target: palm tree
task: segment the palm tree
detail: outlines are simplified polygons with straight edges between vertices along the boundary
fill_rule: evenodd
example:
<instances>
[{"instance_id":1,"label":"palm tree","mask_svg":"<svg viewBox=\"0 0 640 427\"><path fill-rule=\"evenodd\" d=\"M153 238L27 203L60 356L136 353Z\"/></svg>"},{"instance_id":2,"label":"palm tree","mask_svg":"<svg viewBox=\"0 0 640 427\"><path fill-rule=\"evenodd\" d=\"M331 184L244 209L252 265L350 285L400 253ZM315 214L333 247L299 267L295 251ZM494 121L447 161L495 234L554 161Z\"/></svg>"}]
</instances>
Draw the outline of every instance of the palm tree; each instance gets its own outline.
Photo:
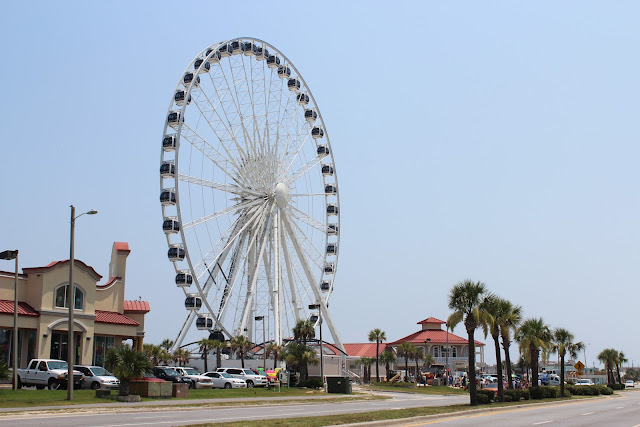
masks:
<instances>
[{"instance_id":1,"label":"palm tree","mask_svg":"<svg viewBox=\"0 0 640 427\"><path fill-rule=\"evenodd\" d=\"M382 342L386 340L385 332L377 328L370 331L368 337L369 342L376 341L376 381L378 382L380 381L379 370L379 356L380 354L379 347Z\"/></svg>"},{"instance_id":2,"label":"palm tree","mask_svg":"<svg viewBox=\"0 0 640 427\"><path fill-rule=\"evenodd\" d=\"M277 362L281 351L281 346L280 346L273 342L271 342L267 347L266 349L267 353L267 357L269 357L272 353L274 357L274 361L273 368L275 370L277 366Z\"/></svg>"},{"instance_id":3,"label":"palm tree","mask_svg":"<svg viewBox=\"0 0 640 427\"><path fill-rule=\"evenodd\" d=\"M215 349L216 353L216 369L221 367L222 354L222 349L227 347L226 342L225 342L218 340L211 340L212 342L210 346L210 349Z\"/></svg>"},{"instance_id":4,"label":"palm tree","mask_svg":"<svg viewBox=\"0 0 640 427\"><path fill-rule=\"evenodd\" d=\"M560 380L561 396L564 397L565 361L565 356L567 353L574 359L578 357L578 352L584 349L584 344L581 342L574 343L574 336L567 330L563 328L556 328L553 332L553 349L560 357Z\"/></svg>"},{"instance_id":5,"label":"palm tree","mask_svg":"<svg viewBox=\"0 0 640 427\"><path fill-rule=\"evenodd\" d=\"M435 360L431 354L425 354L423 358L424 364L429 368L433 365Z\"/></svg>"},{"instance_id":6,"label":"palm tree","mask_svg":"<svg viewBox=\"0 0 640 427\"><path fill-rule=\"evenodd\" d=\"M449 296L449 308L455 311L447 319L447 324L453 328L459 323L463 321L468 335L468 359L470 402L470 406L478 406L477 396L475 365L475 342L474 337L475 329L479 326L487 323L488 316L481 306L482 299L487 291L486 285L481 282L473 282L470 280L465 280L455 285L451 290Z\"/></svg>"},{"instance_id":7,"label":"palm tree","mask_svg":"<svg viewBox=\"0 0 640 427\"><path fill-rule=\"evenodd\" d=\"M504 379L503 375L500 345L499 339L500 337L500 326L504 319L505 315L504 311L505 305L501 303L501 299L493 294L489 294L483 301L483 308L490 314L492 321L489 326L488 331L491 335L494 341L494 348L496 356L496 360L498 384L498 400L502 403L504 400L504 388L503 383Z\"/></svg>"},{"instance_id":8,"label":"palm tree","mask_svg":"<svg viewBox=\"0 0 640 427\"><path fill-rule=\"evenodd\" d=\"M281 350L282 354L281 357L286 361L287 366L294 370L296 369L300 371L301 377L304 380L308 379L308 370L307 368L308 364L317 364L318 362L315 351L302 343L291 341Z\"/></svg>"},{"instance_id":9,"label":"palm tree","mask_svg":"<svg viewBox=\"0 0 640 427\"><path fill-rule=\"evenodd\" d=\"M358 361L363 367L363 382L366 383L370 383L371 379L371 366L373 363L375 359L367 357L361 357Z\"/></svg>"},{"instance_id":10,"label":"palm tree","mask_svg":"<svg viewBox=\"0 0 640 427\"><path fill-rule=\"evenodd\" d=\"M231 350L236 353L241 360L241 365L243 369L245 366L245 357L249 349L251 348L252 344L244 335L241 334L231 338Z\"/></svg>"},{"instance_id":11,"label":"palm tree","mask_svg":"<svg viewBox=\"0 0 640 427\"><path fill-rule=\"evenodd\" d=\"M159 361L165 366L167 366L173 359L172 355L166 350L163 347L162 351L159 356Z\"/></svg>"},{"instance_id":12,"label":"palm tree","mask_svg":"<svg viewBox=\"0 0 640 427\"><path fill-rule=\"evenodd\" d=\"M410 358L414 351L415 346L411 343L407 342L402 342L397 348L397 352L399 357L403 357L405 362L405 381L408 381L408 375L409 377L408 368L408 363Z\"/></svg>"},{"instance_id":13,"label":"palm tree","mask_svg":"<svg viewBox=\"0 0 640 427\"><path fill-rule=\"evenodd\" d=\"M160 345L163 348L168 351L173 347L174 343L175 342L167 338L165 339L164 339Z\"/></svg>"},{"instance_id":14,"label":"palm tree","mask_svg":"<svg viewBox=\"0 0 640 427\"><path fill-rule=\"evenodd\" d=\"M384 363L385 364L385 368L387 381L389 381L391 377L390 370L390 364L396 361L396 357L393 351L389 349L384 351L383 352L380 356L380 362Z\"/></svg>"},{"instance_id":15,"label":"palm tree","mask_svg":"<svg viewBox=\"0 0 640 427\"><path fill-rule=\"evenodd\" d=\"M603 350L599 353L597 357L600 361L604 363L607 374L607 383L610 388L615 382L615 378L613 372L613 367L617 365L619 354L615 349L608 348Z\"/></svg>"},{"instance_id":16,"label":"palm tree","mask_svg":"<svg viewBox=\"0 0 640 427\"><path fill-rule=\"evenodd\" d=\"M153 368L148 357L144 352L138 351L127 345L111 347L107 352L105 358L105 367L110 371L120 380L119 395L124 396L128 396L130 392L130 383L132 379L141 377Z\"/></svg>"},{"instance_id":17,"label":"palm tree","mask_svg":"<svg viewBox=\"0 0 640 427\"><path fill-rule=\"evenodd\" d=\"M173 361L179 365L180 366L184 365L183 364L184 357L184 353L186 350L182 348L179 348L174 351L173 356Z\"/></svg>"},{"instance_id":18,"label":"palm tree","mask_svg":"<svg viewBox=\"0 0 640 427\"><path fill-rule=\"evenodd\" d=\"M153 364L155 366L159 365L160 356L164 350L161 346L152 344L143 344L143 351L150 357Z\"/></svg>"},{"instance_id":19,"label":"palm tree","mask_svg":"<svg viewBox=\"0 0 640 427\"><path fill-rule=\"evenodd\" d=\"M309 320L299 320L296 324L293 329L294 339L302 342L306 346L308 339L315 337L315 329L313 323Z\"/></svg>"},{"instance_id":20,"label":"palm tree","mask_svg":"<svg viewBox=\"0 0 640 427\"><path fill-rule=\"evenodd\" d=\"M509 350L511 341L511 331L516 331L522 319L522 306L515 306L509 301L504 299L500 299L500 303L502 315L503 316L500 323L500 332L502 339L502 344L505 356L506 373L508 380L508 388L513 390L514 386L512 379L513 378L512 367Z\"/></svg>"},{"instance_id":21,"label":"palm tree","mask_svg":"<svg viewBox=\"0 0 640 427\"><path fill-rule=\"evenodd\" d=\"M624 364L626 362L628 362L628 360L622 351L620 351L619 353L618 351L618 356L616 361L616 365L618 380L619 383L622 383L620 372L620 366Z\"/></svg>"},{"instance_id":22,"label":"palm tree","mask_svg":"<svg viewBox=\"0 0 640 427\"><path fill-rule=\"evenodd\" d=\"M200 351L202 352L202 355L204 359L204 371L208 373L208 355L209 351L213 348L214 341L207 338L204 338L199 341L198 342Z\"/></svg>"},{"instance_id":23,"label":"palm tree","mask_svg":"<svg viewBox=\"0 0 640 427\"><path fill-rule=\"evenodd\" d=\"M545 324L542 318L531 318L524 321L516 333L516 339L519 343L520 350L528 359L532 372L532 386L538 386L538 361L541 350L545 354L549 351L552 339L552 335L549 326Z\"/></svg>"},{"instance_id":24,"label":"palm tree","mask_svg":"<svg viewBox=\"0 0 640 427\"><path fill-rule=\"evenodd\" d=\"M425 348L416 346L415 349L412 354L412 357L416 364L416 379L418 378L419 366L418 362L426 357L425 356L424 349Z\"/></svg>"}]
</instances>

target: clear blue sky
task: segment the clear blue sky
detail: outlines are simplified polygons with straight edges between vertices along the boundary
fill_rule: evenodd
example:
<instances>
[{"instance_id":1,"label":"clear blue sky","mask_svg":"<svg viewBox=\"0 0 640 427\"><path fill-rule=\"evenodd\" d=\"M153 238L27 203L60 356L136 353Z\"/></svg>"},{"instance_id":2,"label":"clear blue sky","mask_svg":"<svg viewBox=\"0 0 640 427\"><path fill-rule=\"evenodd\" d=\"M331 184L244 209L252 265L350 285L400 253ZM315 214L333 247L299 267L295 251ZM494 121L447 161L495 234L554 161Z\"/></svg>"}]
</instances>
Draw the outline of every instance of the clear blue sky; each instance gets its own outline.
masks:
<instances>
[{"instance_id":1,"label":"clear blue sky","mask_svg":"<svg viewBox=\"0 0 640 427\"><path fill-rule=\"evenodd\" d=\"M484 281L493 292L524 306L525 316L541 316L553 327L564 326L586 343L589 366L602 348L615 347L640 364L638 316L640 265L639 129L640 105L640 2L417 2L245 2L224 6L211 2L5 2L0 5L2 116L4 125L0 154L4 180L0 219L0 249L19 248L22 267L35 267L68 257L69 204L80 210L99 209L100 215L78 219L76 255L106 277L112 242L127 241L131 246L127 275L127 297L149 300L152 308L146 327L149 342L175 337L185 317L181 291L175 287L161 223L158 178L162 127L175 84L193 57L210 43L249 35L270 42L291 59L313 91L330 134L341 185L342 218L340 267L330 307L345 342L364 342L370 329L380 327L392 341L417 330L416 322L429 316L448 317L447 294L452 285L465 278Z\"/></svg>"}]
</instances>

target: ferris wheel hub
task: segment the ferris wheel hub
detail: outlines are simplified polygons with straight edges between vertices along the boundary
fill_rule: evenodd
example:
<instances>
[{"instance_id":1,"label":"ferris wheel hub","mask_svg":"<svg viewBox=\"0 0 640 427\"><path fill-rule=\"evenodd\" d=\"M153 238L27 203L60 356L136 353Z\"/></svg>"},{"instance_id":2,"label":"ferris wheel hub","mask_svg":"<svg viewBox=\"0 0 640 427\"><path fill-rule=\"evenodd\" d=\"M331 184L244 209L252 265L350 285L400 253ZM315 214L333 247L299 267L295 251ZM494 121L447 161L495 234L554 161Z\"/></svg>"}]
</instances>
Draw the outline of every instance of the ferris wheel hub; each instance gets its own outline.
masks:
<instances>
[{"instance_id":1,"label":"ferris wheel hub","mask_svg":"<svg viewBox=\"0 0 640 427\"><path fill-rule=\"evenodd\" d=\"M288 194L288 187L283 183L278 183L275 188L275 195L276 203L281 210L286 207L288 203L289 199Z\"/></svg>"}]
</instances>

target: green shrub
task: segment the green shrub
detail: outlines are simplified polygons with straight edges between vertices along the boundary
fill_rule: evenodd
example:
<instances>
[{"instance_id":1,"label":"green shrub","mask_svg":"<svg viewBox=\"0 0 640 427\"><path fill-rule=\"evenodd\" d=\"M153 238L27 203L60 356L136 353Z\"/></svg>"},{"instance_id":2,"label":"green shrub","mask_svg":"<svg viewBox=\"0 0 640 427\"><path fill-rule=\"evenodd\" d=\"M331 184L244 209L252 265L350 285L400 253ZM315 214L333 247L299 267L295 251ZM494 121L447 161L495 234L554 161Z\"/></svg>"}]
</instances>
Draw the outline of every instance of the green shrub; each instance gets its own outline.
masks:
<instances>
[{"instance_id":1,"label":"green shrub","mask_svg":"<svg viewBox=\"0 0 640 427\"><path fill-rule=\"evenodd\" d=\"M478 404L489 404L490 402L490 400L486 393L478 393L477 398Z\"/></svg>"},{"instance_id":2,"label":"green shrub","mask_svg":"<svg viewBox=\"0 0 640 427\"><path fill-rule=\"evenodd\" d=\"M520 392L521 391L517 390L505 389L507 390L504 390L505 401L519 401L520 399ZM506 399L508 398L509 400Z\"/></svg>"},{"instance_id":3,"label":"green shrub","mask_svg":"<svg viewBox=\"0 0 640 427\"><path fill-rule=\"evenodd\" d=\"M571 397L572 395L572 393L565 387L564 393L564 397Z\"/></svg>"},{"instance_id":4,"label":"green shrub","mask_svg":"<svg viewBox=\"0 0 640 427\"><path fill-rule=\"evenodd\" d=\"M483 395L487 396L488 402L486 403L489 403L495 401L496 396L492 390L486 390L481 389L477 390L478 397L479 395Z\"/></svg>"},{"instance_id":5,"label":"green shrub","mask_svg":"<svg viewBox=\"0 0 640 427\"><path fill-rule=\"evenodd\" d=\"M542 386L532 386L529 390L530 395L531 399L542 399L544 396Z\"/></svg>"},{"instance_id":6,"label":"green shrub","mask_svg":"<svg viewBox=\"0 0 640 427\"><path fill-rule=\"evenodd\" d=\"M9 368L7 364L6 363L2 363L1 365L0 363L0 379L8 379L9 377Z\"/></svg>"},{"instance_id":7,"label":"green shrub","mask_svg":"<svg viewBox=\"0 0 640 427\"><path fill-rule=\"evenodd\" d=\"M526 390L520 390L519 393L520 398L524 400L530 400L531 398L530 392L529 389L524 389Z\"/></svg>"},{"instance_id":8,"label":"green shrub","mask_svg":"<svg viewBox=\"0 0 640 427\"><path fill-rule=\"evenodd\" d=\"M611 384L610 387L613 390L623 390L625 389L625 385L621 383L622 384Z\"/></svg>"},{"instance_id":9,"label":"green shrub","mask_svg":"<svg viewBox=\"0 0 640 427\"><path fill-rule=\"evenodd\" d=\"M603 395L612 395L614 390L605 385L597 385L598 391Z\"/></svg>"},{"instance_id":10,"label":"green shrub","mask_svg":"<svg viewBox=\"0 0 640 427\"><path fill-rule=\"evenodd\" d=\"M315 388L319 388L323 387L323 383L321 378L317 377L311 377L307 379L309 380L299 382L298 387Z\"/></svg>"}]
</instances>

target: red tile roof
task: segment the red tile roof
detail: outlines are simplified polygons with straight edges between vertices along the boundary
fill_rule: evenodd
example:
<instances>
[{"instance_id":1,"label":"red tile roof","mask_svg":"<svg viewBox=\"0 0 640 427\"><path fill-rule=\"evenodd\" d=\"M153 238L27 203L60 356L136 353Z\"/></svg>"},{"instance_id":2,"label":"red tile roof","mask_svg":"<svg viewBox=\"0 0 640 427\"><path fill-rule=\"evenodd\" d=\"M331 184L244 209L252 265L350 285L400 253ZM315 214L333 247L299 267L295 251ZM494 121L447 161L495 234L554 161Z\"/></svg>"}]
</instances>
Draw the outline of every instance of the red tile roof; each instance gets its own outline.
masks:
<instances>
[{"instance_id":1,"label":"red tile roof","mask_svg":"<svg viewBox=\"0 0 640 427\"><path fill-rule=\"evenodd\" d=\"M419 324L432 323L445 324L446 322L433 317L430 317L428 318L416 323Z\"/></svg>"},{"instance_id":2,"label":"red tile roof","mask_svg":"<svg viewBox=\"0 0 640 427\"><path fill-rule=\"evenodd\" d=\"M150 311L150 307L149 302L145 301L137 300L124 300L124 312L147 313Z\"/></svg>"},{"instance_id":3,"label":"red tile roof","mask_svg":"<svg viewBox=\"0 0 640 427\"><path fill-rule=\"evenodd\" d=\"M31 316L39 316L39 313L35 310L28 304L24 302L18 301L18 315ZM14 315L14 300L0 300L0 314L9 314Z\"/></svg>"},{"instance_id":4,"label":"red tile roof","mask_svg":"<svg viewBox=\"0 0 640 427\"><path fill-rule=\"evenodd\" d=\"M127 242L114 242L114 249L117 251L123 251L130 252L130 250Z\"/></svg>"},{"instance_id":5,"label":"red tile roof","mask_svg":"<svg viewBox=\"0 0 640 427\"><path fill-rule=\"evenodd\" d=\"M443 330L422 330L388 344L391 345L397 345L404 342L408 342L416 344L425 344L427 341L432 344L447 344L447 332L449 336L448 341L449 344L463 344L467 343L467 339L448 332ZM484 346L485 344L475 340L475 344L479 346Z\"/></svg>"},{"instance_id":6,"label":"red tile roof","mask_svg":"<svg viewBox=\"0 0 640 427\"><path fill-rule=\"evenodd\" d=\"M69 259L64 260L54 261L47 265L43 267L35 267L23 268L23 271L25 274L36 273L44 271L49 270L55 267L60 267L66 264L67 266L69 263ZM78 259L74 259L74 266L78 267L84 270L92 276L97 282L99 280L103 277L95 271L91 266L89 266L82 261Z\"/></svg>"},{"instance_id":7,"label":"red tile roof","mask_svg":"<svg viewBox=\"0 0 640 427\"><path fill-rule=\"evenodd\" d=\"M96 317L95 322L102 323L119 324L126 325L139 326L138 322L124 315L119 313L99 310L95 310Z\"/></svg>"},{"instance_id":8,"label":"red tile roof","mask_svg":"<svg viewBox=\"0 0 640 427\"><path fill-rule=\"evenodd\" d=\"M359 357L365 357L376 358L376 343L374 342L372 343L358 343L344 344L345 349L346 353L350 356ZM387 345L386 343L381 343L379 348L380 354L384 351Z\"/></svg>"}]
</instances>

